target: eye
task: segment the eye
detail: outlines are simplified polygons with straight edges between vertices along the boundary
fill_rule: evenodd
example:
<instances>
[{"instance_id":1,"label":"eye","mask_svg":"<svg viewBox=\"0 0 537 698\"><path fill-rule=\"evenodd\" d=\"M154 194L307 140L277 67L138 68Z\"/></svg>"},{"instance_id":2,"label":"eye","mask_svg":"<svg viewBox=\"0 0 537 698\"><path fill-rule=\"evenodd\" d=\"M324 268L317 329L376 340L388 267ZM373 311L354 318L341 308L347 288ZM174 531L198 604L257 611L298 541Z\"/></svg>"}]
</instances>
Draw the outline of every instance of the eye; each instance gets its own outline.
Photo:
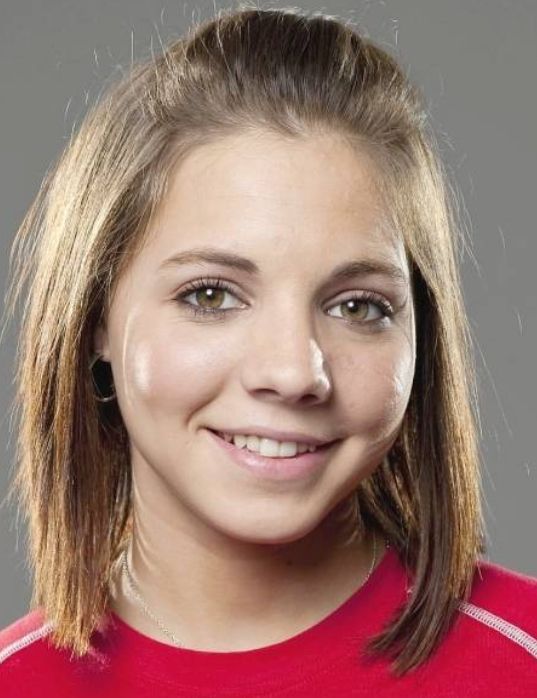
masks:
<instances>
[{"instance_id":1,"label":"eye","mask_svg":"<svg viewBox=\"0 0 537 698\"><path fill-rule=\"evenodd\" d=\"M230 285L221 279L214 279L204 278L192 282L186 289L176 296L176 300L195 314L202 315L219 314L223 314L236 309L241 306L224 307L220 304L227 293L236 297L234 290ZM193 296L198 305L186 300L189 296Z\"/></svg>"},{"instance_id":2,"label":"eye","mask_svg":"<svg viewBox=\"0 0 537 698\"><path fill-rule=\"evenodd\" d=\"M232 286L220 278L203 278L192 282L180 293L174 299L195 315L206 316L223 316L231 311L240 309L240 305L225 306L221 305L227 294L237 299L237 297ZM355 294L331 307L336 308L346 308L340 317L347 320L351 324L374 326L381 323L385 318L393 315L394 311L390 303L380 295L371 291L367 291L360 294ZM368 318L370 308L375 308L379 315L372 318ZM194 296L195 303L187 300L189 296Z\"/></svg>"},{"instance_id":3,"label":"eye","mask_svg":"<svg viewBox=\"0 0 537 698\"><path fill-rule=\"evenodd\" d=\"M331 307L336 308L342 307L346 309L342 314L343 319L347 319L352 323L373 325L379 323L387 317L391 317L394 313L392 306L388 301L378 294L368 291L361 294L352 296ZM369 310L371 307L375 308L379 314L379 316L368 319Z\"/></svg>"}]
</instances>

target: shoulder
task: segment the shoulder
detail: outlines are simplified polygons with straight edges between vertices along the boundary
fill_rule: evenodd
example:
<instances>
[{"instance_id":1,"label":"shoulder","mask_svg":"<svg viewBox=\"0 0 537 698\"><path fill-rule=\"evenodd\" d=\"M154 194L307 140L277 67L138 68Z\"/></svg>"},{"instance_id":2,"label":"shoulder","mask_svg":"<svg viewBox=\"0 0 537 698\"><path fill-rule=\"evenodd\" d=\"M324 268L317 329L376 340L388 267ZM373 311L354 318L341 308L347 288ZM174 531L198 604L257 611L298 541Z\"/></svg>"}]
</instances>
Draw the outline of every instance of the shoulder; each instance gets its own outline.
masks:
<instances>
[{"instance_id":1,"label":"shoulder","mask_svg":"<svg viewBox=\"0 0 537 698\"><path fill-rule=\"evenodd\" d=\"M50 633L52 628L52 624L45 622L42 612L38 609L29 612L6 627L0 630L0 665L5 665L7 661L11 658L33 646L35 650Z\"/></svg>"},{"instance_id":2,"label":"shoulder","mask_svg":"<svg viewBox=\"0 0 537 698\"><path fill-rule=\"evenodd\" d=\"M487 642L499 643L503 652L509 649L516 653L524 652L526 657L532 657L537 671L537 577L519 572L488 560L480 560L477 564L470 595L467 600L459 603L459 611L469 618L482 637L487 636Z\"/></svg>"},{"instance_id":3,"label":"shoulder","mask_svg":"<svg viewBox=\"0 0 537 698\"><path fill-rule=\"evenodd\" d=\"M5 698L14 698L23 695L27 698L43 698L50 695L59 698L63 696L86 695L85 688L87 683L107 668L108 658L105 651L100 651L99 644L104 635L99 628L92 637L95 641L87 655L77 661L73 661L73 657L68 648L58 648L52 641L54 625L45 619L44 611L39 608L29 612L6 627L0 630L0 697Z\"/></svg>"},{"instance_id":4,"label":"shoulder","mask_svg":"<svg viewBox=\"0 0 537 698\"><path fill-rule=\"evenodd\" d=\"M0 630L0 695L4 698L13 698L19 695L32 696L47 695L47 684L53 683L51 674L53 670L49 661L50 650L46 647L46 639L52 630L52 625L44 620L42 613L38 610L33 610Z\"/></svg>"}]
</instances>

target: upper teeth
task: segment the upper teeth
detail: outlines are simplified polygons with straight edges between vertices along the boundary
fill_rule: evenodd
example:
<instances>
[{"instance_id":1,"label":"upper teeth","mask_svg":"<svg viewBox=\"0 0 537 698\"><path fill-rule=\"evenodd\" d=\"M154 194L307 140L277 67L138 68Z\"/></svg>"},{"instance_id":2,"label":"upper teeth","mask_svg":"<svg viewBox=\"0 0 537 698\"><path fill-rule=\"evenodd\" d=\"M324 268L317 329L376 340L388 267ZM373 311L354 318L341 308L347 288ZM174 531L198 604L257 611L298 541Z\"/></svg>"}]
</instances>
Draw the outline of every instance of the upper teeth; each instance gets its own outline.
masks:
<instances>
[{"instance_id":1,"label":"upper teeth","mask_svg":"<svg viewBox=\"0 0 537 698\"><path fill-rule=\"evenodd\" d=\"M219 432L222 437L227 441L232 443L239 448L245 448L249 450L257 452L266 457L292 457L299 453L303 453L307 451L314 452L317 448L317 446L294 442L290 441L286 442L282 442L267 438L254 435L233 435Z\"/></svg>"}]
</instances>

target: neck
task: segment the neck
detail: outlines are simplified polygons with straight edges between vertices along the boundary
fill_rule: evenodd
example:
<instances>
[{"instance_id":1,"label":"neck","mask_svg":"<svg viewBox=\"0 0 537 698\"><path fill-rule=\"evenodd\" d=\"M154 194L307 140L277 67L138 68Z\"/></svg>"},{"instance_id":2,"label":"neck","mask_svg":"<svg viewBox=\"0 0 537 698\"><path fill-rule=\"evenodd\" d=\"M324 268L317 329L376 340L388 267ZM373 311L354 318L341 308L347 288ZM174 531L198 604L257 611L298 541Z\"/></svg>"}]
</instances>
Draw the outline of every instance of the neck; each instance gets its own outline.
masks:
<instances>
[{"instance_id":1,"label":"neck","mask_svg":"<svg viewBox=\"0 0 537 698\"><path fill-rule=\"evenodd\" d=\"M136 514L128 562L137 588L148 607L175 636L183 647L208 651L239 651L281 642L313 625L331 613L359 588L371 568L374 540L376 545L375 568L384 556L384 542L379 535L349 538L349 527L340 518L346 507L346 502L338 507L313 531L302 539L287 544L271 545L244 544L237 546L213 546L203 536L193 537L183 530L183 534L151 536L149 526L141 526ZM126 579L116 569L111 590L111 607L124 621L142 633L161 642L172 642L131 597Z\"/></svg>"}]
</instances>

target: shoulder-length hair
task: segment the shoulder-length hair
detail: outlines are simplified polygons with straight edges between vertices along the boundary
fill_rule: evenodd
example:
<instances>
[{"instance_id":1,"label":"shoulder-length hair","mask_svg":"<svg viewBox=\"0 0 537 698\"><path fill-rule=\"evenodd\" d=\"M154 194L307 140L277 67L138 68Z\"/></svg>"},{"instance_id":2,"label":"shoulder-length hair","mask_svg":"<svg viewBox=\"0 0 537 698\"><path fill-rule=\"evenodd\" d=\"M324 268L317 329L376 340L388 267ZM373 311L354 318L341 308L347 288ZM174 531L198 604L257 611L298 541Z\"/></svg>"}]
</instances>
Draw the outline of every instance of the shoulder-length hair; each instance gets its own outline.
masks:
<instances>
[{"instance_id":1,"label":"shoulder-length hair","mask_svg":"<svg viewBox=\"0 0 537 698\"><path fill-rule=\"evenodd\" d=\"M356 490L363 523L384 533L413 578L412 592L379 634L369 639L367 651L392 657L395 676L414 669L429 657L452 624L459 600L468 598L478 556L486 550L481 504L476 380L471 334L463 300L458 265L464 230L457 220L457 206L419 90L412 85L395 59L346 21L316 13L310 16L295 9L262 9L244 5L193 25L184 36L169 43L160 55L133 65L89 110L79 128L51 168L17 232L10 259L12 279L8 294L11 315L24 286L28 286L17 356L17 406L20 410L15 474L9 496L15 495L28 526L28 562L33 574L32 607L41 607L53 625L52 642L80 656L89 651L91 634L105 616L109 601L111 571L132 529L131 474L128 437L117 403L97 403L89 367L95 329L108 310L121 274L141 246L176 165L190 150L228 135L256 131L274 133L287 138L306 138L313 133L337 133L376 163L375 180L391 223L402 237L411 268L416 317L416 365L412 391L398 438L385 460Z\"/></svg>"}]
</instances>

